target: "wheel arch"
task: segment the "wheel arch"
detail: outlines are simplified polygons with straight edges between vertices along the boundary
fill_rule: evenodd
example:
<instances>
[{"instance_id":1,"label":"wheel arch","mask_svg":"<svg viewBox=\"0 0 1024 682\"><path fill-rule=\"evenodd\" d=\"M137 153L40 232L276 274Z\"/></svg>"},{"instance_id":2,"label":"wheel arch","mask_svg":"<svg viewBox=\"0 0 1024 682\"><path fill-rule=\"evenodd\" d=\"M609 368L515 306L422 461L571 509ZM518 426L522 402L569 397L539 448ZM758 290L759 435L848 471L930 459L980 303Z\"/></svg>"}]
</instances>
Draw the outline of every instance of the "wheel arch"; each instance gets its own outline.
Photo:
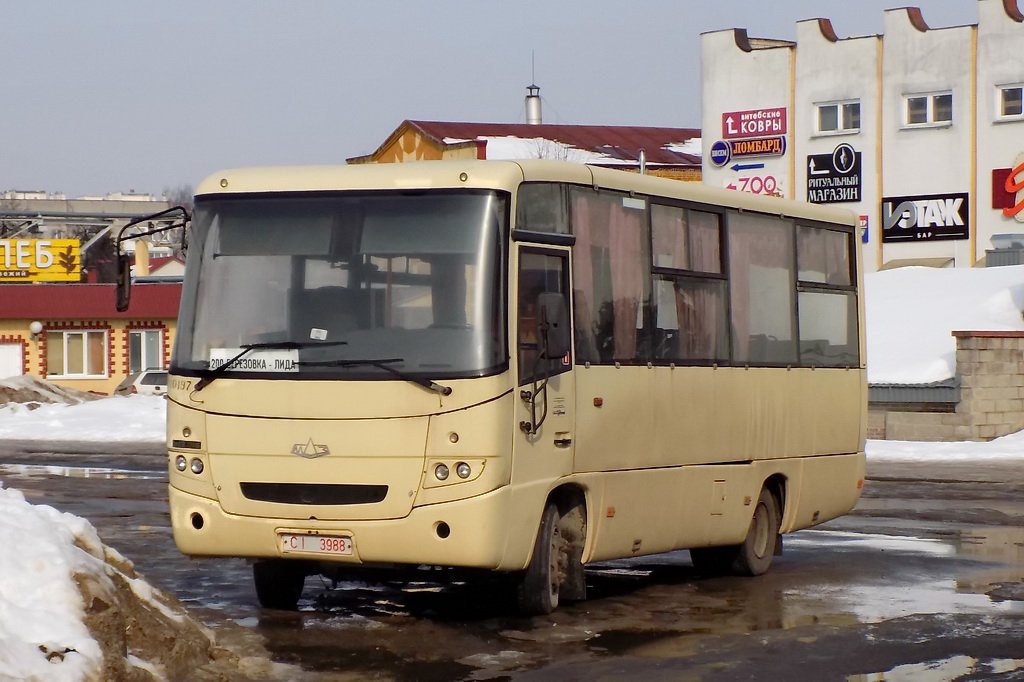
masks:
<instances>
[{"instance_id":1,"label":"wheel arch","mask_svg":"<svg viewBox=\"0 0 1024 682\"><path fill-rule=\"evenodd\" d=\"M763 483L762 488L767 489L773 496L778 506L779 516L780 520L784 517L787 505L788 484L789 485L787 476L781 473L775 473L768 477Z\"/></svg>"},{"instance_id":2,"label":"wheel arch","mask_svg":"<svg viewBox=\"0 0 1024 682\"><path fill-rule=\"evenodd\" d=\"M563 530L571 533L573 537L569 538L573 544L578 544L581 556L586 543L589 532L589 526L587 496L585 488L575 483L564 483L551 491L548 496L547 503L555 503L563 520L568 519L573 519L573 523L579 522L579 527L567 527Z\"/></svg>"}]
</instances>

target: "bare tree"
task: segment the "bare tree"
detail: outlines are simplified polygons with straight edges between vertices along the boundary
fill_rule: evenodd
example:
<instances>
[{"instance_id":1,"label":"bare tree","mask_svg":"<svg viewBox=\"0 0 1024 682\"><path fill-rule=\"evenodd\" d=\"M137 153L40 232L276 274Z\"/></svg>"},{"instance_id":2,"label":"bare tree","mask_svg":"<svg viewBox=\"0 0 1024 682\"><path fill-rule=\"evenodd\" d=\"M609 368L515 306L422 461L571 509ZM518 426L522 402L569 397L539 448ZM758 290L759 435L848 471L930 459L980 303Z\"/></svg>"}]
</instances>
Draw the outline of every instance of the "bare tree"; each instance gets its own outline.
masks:
<instances>
[{"instance_id":1,"label":"bare tree","mask_svg":"<svg viewBox=\"0 0 1024 682\"><path fill-rule=\"evenodd\" d=\"M194 203L194 192L192 186L187 184L182 184L173 188L165 189L164 194L168 202L173 206L182 206L191 214Z\"/></svg>"},{"instance_id":2,"label":"bare tree","mask_svg":"<svg viewBox=\"0 0 1024 682\"><path fill-rule=\"evenodd\" d=\"M12 218L0 216L0 237L3 237L20 229L25 226L25 219ZM0 195L0 211L21 211L24 207L23 202L15 198L6 198Z\"/></svg>"},{"instance_id":3,"label":"bare tree","mask_svg":"<svg viewBox=\"0 0 1024 682\"><path fill-rule=\"evenodd\" d=\"M534 158L566 161L576 163L584 163L586 157L581 150L570 145L553 140L542 138L538 138L532 141Z\"/></svg>"}]
</instances>

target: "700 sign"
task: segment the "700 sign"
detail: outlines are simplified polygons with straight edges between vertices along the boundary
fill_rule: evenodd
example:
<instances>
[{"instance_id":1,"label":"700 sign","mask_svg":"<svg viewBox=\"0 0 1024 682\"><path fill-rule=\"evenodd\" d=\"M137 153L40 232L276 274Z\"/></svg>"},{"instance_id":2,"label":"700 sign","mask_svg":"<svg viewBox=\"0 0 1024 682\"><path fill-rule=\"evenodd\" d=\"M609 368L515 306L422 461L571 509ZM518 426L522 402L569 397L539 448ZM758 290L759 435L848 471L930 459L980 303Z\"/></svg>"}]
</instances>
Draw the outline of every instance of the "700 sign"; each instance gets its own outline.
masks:
<instances>
[{"instance_id":1,"label":"700 sign","mask_svg":"<svg viewBox=\"0 0 1024 682\"><path fill-rule=\"evenodd\" d=\"M740 175L725 180L723 186L727 189L737 190L752 193L780 197L784 196L785 177L772 175Z\"/></svg>"}]
</instances>

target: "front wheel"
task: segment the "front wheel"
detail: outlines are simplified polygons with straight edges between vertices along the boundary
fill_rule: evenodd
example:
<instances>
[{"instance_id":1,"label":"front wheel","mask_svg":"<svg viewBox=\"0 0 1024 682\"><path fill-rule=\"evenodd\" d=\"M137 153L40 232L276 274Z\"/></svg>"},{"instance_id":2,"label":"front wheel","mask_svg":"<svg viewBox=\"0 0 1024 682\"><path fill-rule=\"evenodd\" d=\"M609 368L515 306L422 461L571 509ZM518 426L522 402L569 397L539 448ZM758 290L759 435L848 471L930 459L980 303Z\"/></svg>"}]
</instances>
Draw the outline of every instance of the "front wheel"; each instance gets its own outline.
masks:
<instances>
[{"instance_id":1,"label":"front wheel","mask_svg":"<svg viewBox=\"0 0 1024 682\"><path fill-rule=\"evenodd\" d=\"M565 543L558 526L560 516L557 506L549 503L543 513L532 557L517 586L517 602L519 610L523 615L537 615L550 614L558 607L560 587L564 580L565 570L568 559Z\"/></svg>"},{"instance_id":2,"label":"front wheel","mask_svg":"<svg viewBox=\"0 0 1024 682\"><path fill-rule=\"evenodd\" d=\"M261 606L265 608L294 611L302 594L306 575L305 567L301 562L278 559L257 561L253 566L253 576L257 597Z\"/></svg>"}]
</instances>

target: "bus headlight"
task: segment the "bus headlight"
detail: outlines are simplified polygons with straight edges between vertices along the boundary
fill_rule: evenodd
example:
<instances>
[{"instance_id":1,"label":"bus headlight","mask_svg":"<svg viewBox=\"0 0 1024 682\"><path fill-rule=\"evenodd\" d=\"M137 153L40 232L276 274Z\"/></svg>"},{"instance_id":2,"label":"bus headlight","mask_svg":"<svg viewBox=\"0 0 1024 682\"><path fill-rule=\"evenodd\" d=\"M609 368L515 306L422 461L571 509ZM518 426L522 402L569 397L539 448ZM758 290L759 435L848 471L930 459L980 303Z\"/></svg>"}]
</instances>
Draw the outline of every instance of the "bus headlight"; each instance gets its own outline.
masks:
<instances>
[{"instance_id":1,"label":"bus headlight","mask_svg":"<svg viewBox=\"0 0 1024 682\"><path fill-rule=\"evenodd\" d=\"M446 464L440 463L435 467L434 472L435 477L439 480L442 481L446 480L450 475L449 468Z\"/></svg>"},{"instance_id":2,"label":"bus headlight","mask_svg":"<svg viewBox=\"0 0 1024 682\"><path fill-rule=\"evenodd\" d=\"M190 466L192 473L198 475L202 473L204 469L204 466L202 460L195 458L191 460L191 466Z\"/></svg>"},{"instance_id":3,"label":"bus headlight","mask_svg":"<svg viewBox=\"0 0 1024 682\"><path fill-rule=\"evenodd\" d=\"M456 466L456 472L459 477L463 479L468 479L472 472L470 465L465 462L459 462Z\"/></svg>"},{"instance_id":4,"label":"bus headlight","mask_svg":"<svg viewBox=\"0 0 1024 682\"><path fill-rule=\"evenodd\" d=\"M188 466L186 458L182 455L178 455L175 460L175 465L176 469L180 472L184 472Z\"/></svg>"}]
</instances>

